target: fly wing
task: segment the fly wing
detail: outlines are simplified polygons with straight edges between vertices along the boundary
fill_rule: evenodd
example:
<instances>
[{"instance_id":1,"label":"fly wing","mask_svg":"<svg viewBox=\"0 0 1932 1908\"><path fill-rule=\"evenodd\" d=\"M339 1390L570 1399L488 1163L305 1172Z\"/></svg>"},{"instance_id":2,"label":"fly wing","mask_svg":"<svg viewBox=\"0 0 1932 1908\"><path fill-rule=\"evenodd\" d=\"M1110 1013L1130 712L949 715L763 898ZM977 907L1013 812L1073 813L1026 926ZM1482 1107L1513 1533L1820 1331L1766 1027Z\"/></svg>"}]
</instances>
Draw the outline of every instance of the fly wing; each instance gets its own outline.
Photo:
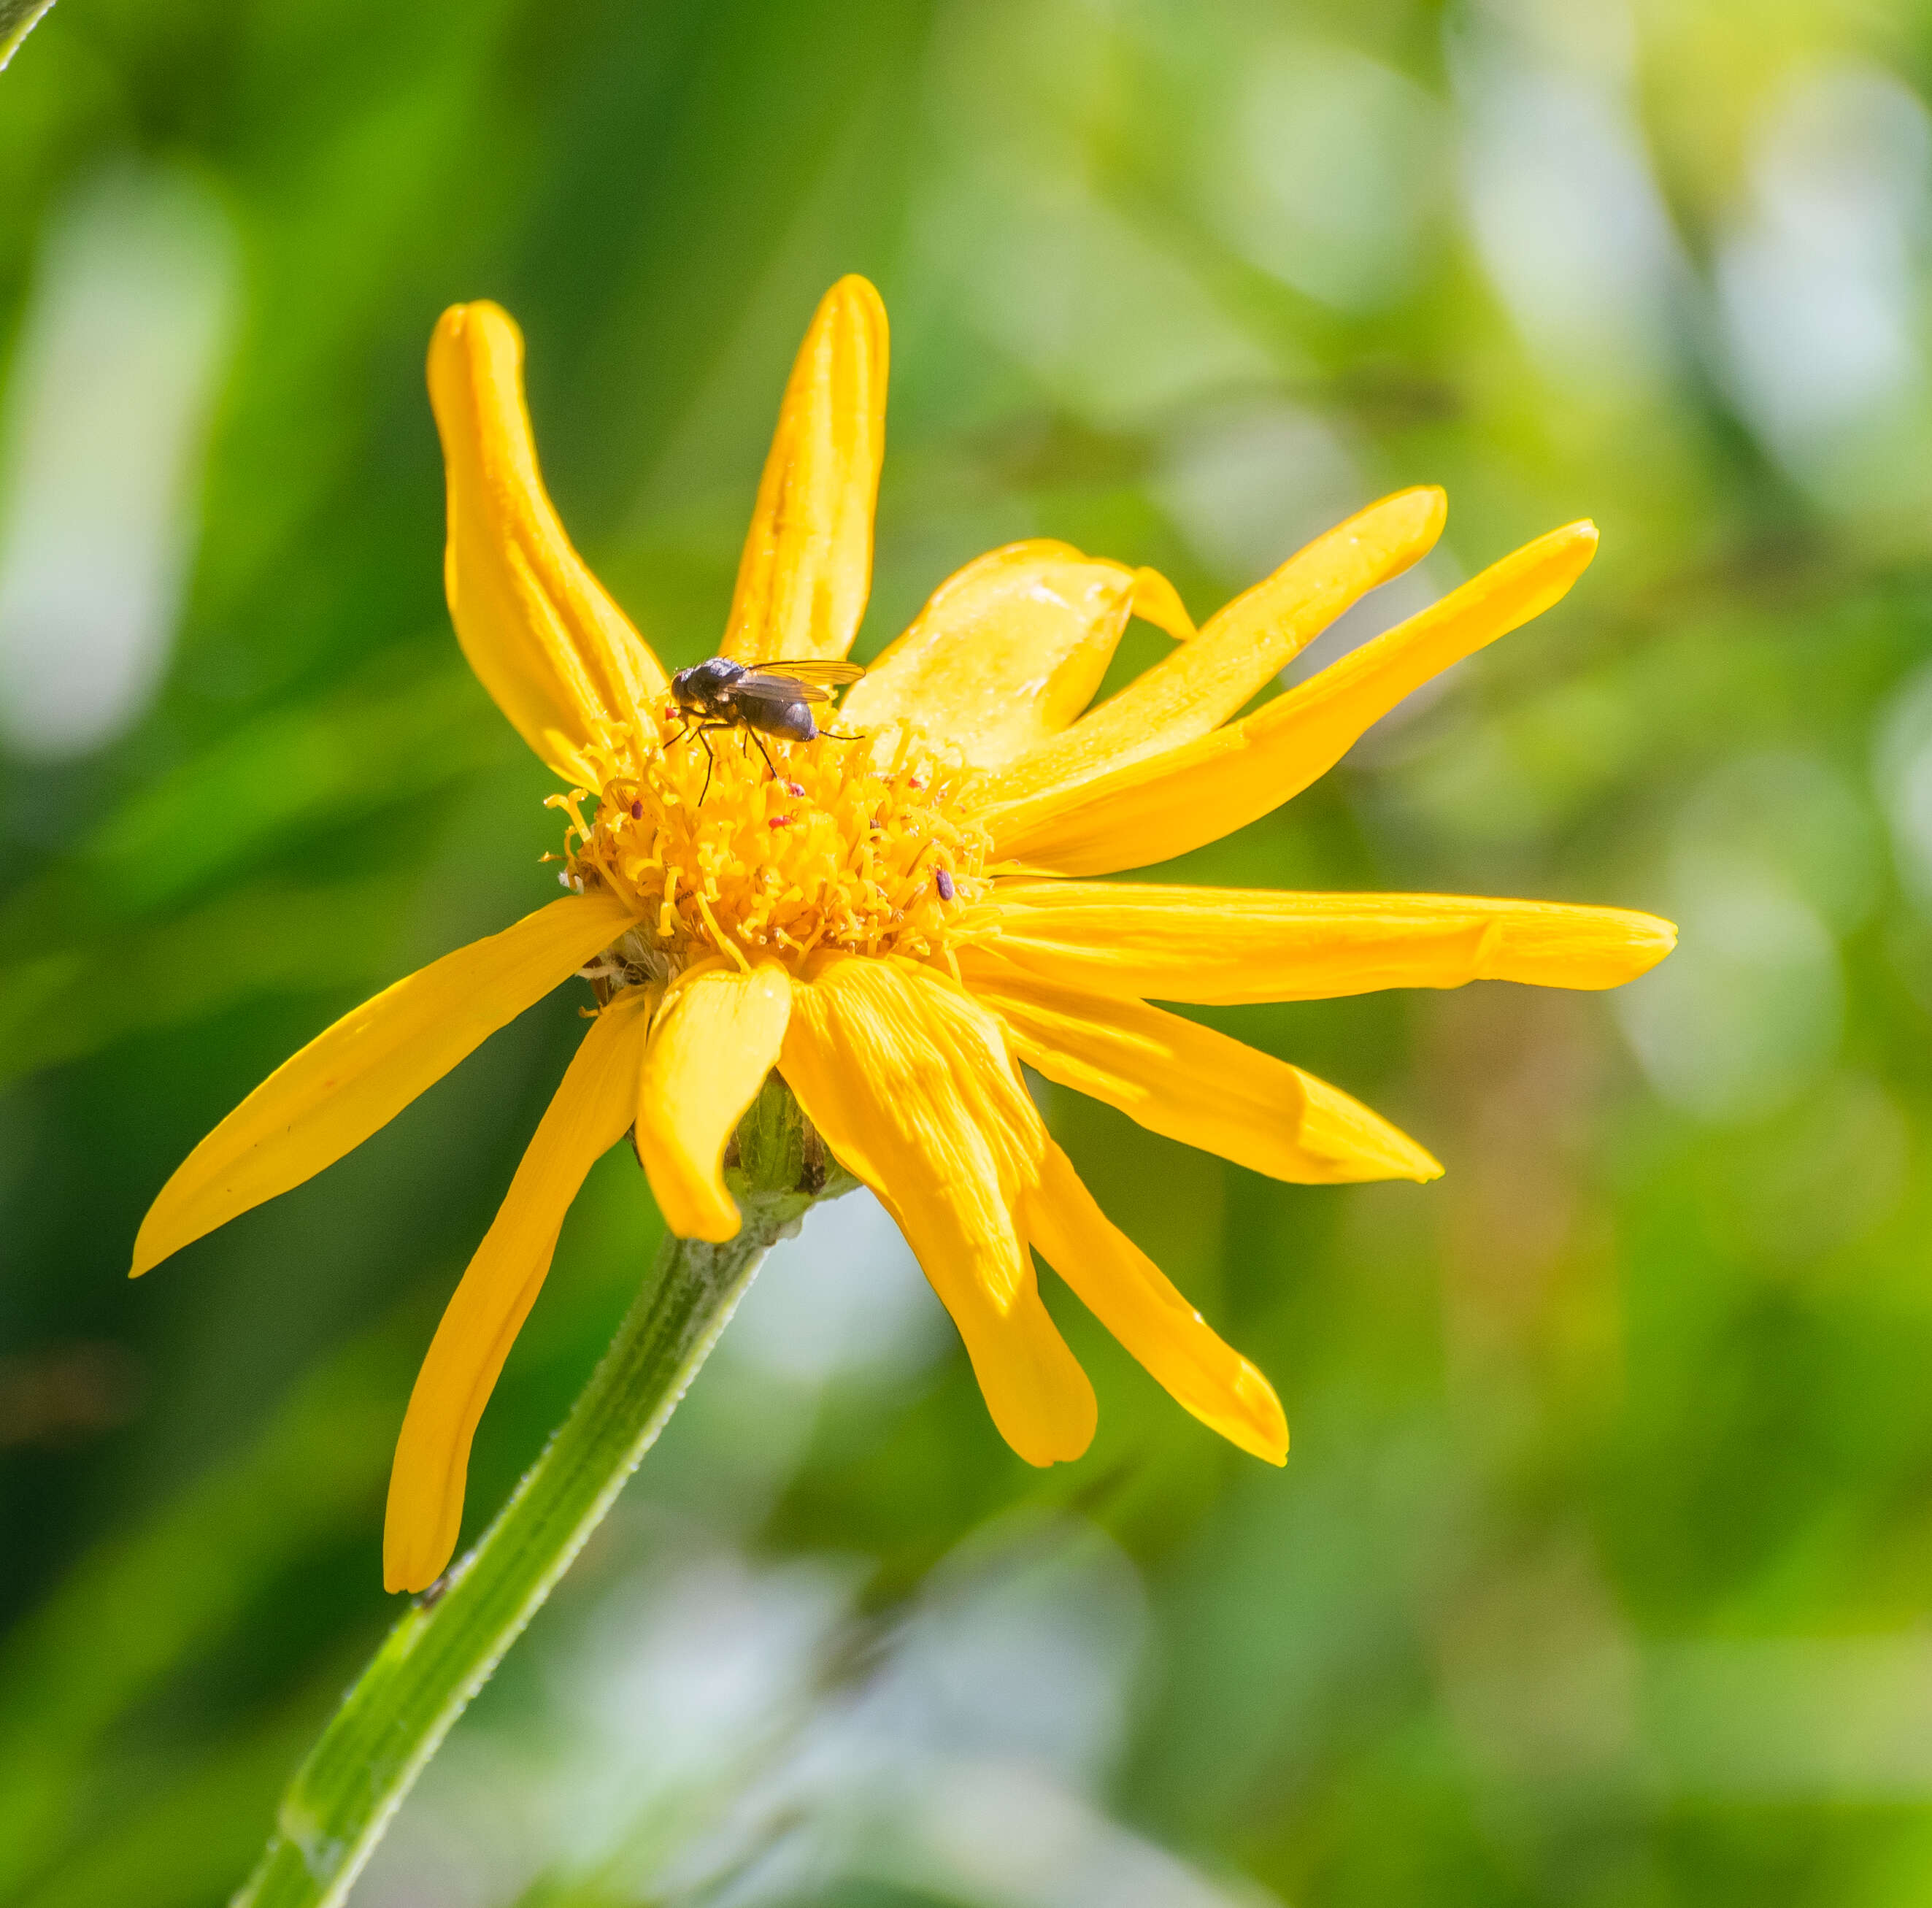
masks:
<instances>
[{"instance_id":1,"label":"fly wing","mask_svg":"<svg viewBox=\"0 0 1932 1908\"><path fill-rule=\"evenodd\" d=\"M792 676L796 679L815 683L842 684L857 680L866 673L862 664L841 659L800 658L776 659L755 665L758 669Z\"/></svg>"},{"instance_id":2,"label":"fly wing","mask_svg":"<svg viewBox=\"0 0 1932 1908\"><path fill-rule=\"evenodd\" d=\"M748 718L759 715L776 714L797 703L824 704L830 699L830 691L812 686L789 676L760 670L751 670L732 686L730 700L739 712Z\"/></svg>"},{"instance_id":3,"label":"fly wing","mask_svg":"<svg viewBox=\"0 0 1932 1908\"><path fill-rule=\"evenodd\" d=\"M863 665L842 660L800 658L772 659L753 666L758 672L784 675L801 682L816 685L842 685L859 679L866 673Z\"/></svg>"},{"instance_id":4,"label":"fly wing","mask_svg":"<svg viewBox=\"0 0 1932 1908\"><path fill-rule=\"evenodd\" d=\"M802 658L752 667L732 686L732 694L741 701L752 696L764 701L824 703L831 700L831 686L856 680L864 673L861 666L842 662Z\"/></svg>"}]
</instances>

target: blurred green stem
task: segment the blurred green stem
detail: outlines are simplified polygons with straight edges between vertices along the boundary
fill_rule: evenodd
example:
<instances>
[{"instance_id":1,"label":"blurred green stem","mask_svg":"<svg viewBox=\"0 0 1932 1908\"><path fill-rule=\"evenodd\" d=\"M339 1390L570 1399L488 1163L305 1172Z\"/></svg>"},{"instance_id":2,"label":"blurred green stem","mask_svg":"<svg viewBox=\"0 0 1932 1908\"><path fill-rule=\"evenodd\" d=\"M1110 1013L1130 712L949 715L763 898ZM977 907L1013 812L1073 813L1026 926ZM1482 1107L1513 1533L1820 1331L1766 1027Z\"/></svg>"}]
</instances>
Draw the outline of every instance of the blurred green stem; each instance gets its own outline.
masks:
<instances>
[{"instance_id":1,"label":"blurred green stem","mask_svg":"<svg viewBox=\"0 0 1932 1908\"><path fill-rule=\"evenodd\" d=\"M0 69L4 68L30 30L52 7L54 0L0 0Z\"/></svg>"},{"instance_id":2,"label":"blurred green stem","mask_svg":"<svg viewBox=\"0 0 1932 1908\"><path fill-rule=\"evenodd\" d=\"M290 1782L266 1852L233 1908L324 1908L343 1900L395 1810L451 1726L566 1570L675 1408L772 1244L791 1232L810 1205L853 1184L826 1157L782 1083L770 1082L739 1130L730 1179L744 1219L740 1234L723 1246L666 1238L652 1276L566 1421L474 1550L454 1568L440 1596L425 1595L392 1631Z\"/></svg>"}]
</instances>

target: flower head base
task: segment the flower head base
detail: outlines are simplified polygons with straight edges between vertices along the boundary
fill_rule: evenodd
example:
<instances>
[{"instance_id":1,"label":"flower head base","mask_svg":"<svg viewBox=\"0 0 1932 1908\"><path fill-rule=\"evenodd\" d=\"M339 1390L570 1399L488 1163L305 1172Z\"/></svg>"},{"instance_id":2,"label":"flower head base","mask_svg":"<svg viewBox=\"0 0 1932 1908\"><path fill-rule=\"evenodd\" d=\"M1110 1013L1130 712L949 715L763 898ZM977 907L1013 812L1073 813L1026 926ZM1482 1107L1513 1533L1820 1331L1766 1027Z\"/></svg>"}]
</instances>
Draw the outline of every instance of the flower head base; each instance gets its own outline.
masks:
<instances>
[{"instance_id":1,"label":"flower head base","mask_svg":"<svg viewBox=\"0 0 1932 1908\"><path fill-rule=\"evenodd\" d=\"M1360 734L1424 681L1560 600L1594 551L1591 524L1556 530L1246 716L1239 715L1328 623L1426 553L1444 524L1440 490L1400 491L1321 537L1197 629L1164 579L1043 539L992 551L949 579L845 698L836 734L800 743L725 728L680 735L670 677L572 549L542 488L521 393L521 340L504 313L476 304L446 313L431 347L429 380L448 475L446 586L462 648L500 707L566 787L566 898L402 980L316 1037L211 1132L163 1189L135 1242L135 1272L340 1157L551 987L584 971L600 1006L439 1328L408 1405L391 1480L384 1564L391 1588L420 1589L442 1571L458 1539L470 1441L509 1346L540 1288L568 1205L594 1160L628 1133L672 1231L719 1242L741 1224L721 1166L738 1124L776 1070L832 1155L894 1216L956 1324L999 1432L1032 1463L1077 1458L1094 1431L1094 1396L1038 1292L1036 1251L1178 1402L1245 1451L1284 1462L1287 1424L1273 1390L1101 1212L1043 1124L1020 1068L1109 1102L1147 1128L1281 1180L1309 1184L1436 1175L1426 1151L1339 1088L1156 1004L1292 1000L1490 979L1594 989L1640 974L1673 944L1670 924L1620 909L1429 895L1274 893L1088 880L1183 854L1272 811L1328 771ZM868 284L848 278L823 301L788 384L720 652L730 662L838 664L855 636L868 594L888 356L884 308ZM1177 646L1118 694L1088 709L1131 615L1166 631Z\"/></svg>"},{"instance_id":2,"label":"flower head base","mask_svg":"<svg viewBox=\"0 0 1932 1908\"><path fill-rule=\"evenodd\" d=\"M620 750L594 812L586 818L580 792L553 800L571 816L566 837L567 883L579 893L595 888L616 896L637 922L610 956L633 976L668 981L696 963L721 957L742 966L770 959L798 974L818 952L944 958L955 942L960 916L990 887L982 874L992 838L970 816L966 800L976 774L956 755L940 754L899 726L848 741L824 736L804 743L727 731Z\"/></svg>"}]
</instances>

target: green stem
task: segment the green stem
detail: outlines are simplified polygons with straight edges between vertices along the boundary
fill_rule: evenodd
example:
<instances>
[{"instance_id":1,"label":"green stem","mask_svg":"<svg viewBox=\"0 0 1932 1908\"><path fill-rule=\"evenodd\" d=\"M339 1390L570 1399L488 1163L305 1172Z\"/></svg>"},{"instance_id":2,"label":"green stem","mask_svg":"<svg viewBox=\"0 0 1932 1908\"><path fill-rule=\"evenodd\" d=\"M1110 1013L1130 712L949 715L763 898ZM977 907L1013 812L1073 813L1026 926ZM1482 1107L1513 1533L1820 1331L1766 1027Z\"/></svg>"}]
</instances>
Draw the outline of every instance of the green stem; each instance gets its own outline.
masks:
<instances>
[{"instance_id":1,"label":"green stem","mask_svg":"<svg viewBox=\"0 0 1932 1908\"><path fill-rule=\"evenodd\" d=\"M772 1082L740 1128L732 1182L744 1219L738 1238L722 1246L667 1238L650 1280L566 1421L472 1552L454 1568L441 1596L425 1595L397 1625L324 1731L286 1791L266 1853L232 1908L325 1908L342 1901L401 1801L459 1715L559 1580L675 1408L772 1244L791 1231L813 1202L852 1184L825 1160L784 1089Z\"/></svg>"}]
</instances>

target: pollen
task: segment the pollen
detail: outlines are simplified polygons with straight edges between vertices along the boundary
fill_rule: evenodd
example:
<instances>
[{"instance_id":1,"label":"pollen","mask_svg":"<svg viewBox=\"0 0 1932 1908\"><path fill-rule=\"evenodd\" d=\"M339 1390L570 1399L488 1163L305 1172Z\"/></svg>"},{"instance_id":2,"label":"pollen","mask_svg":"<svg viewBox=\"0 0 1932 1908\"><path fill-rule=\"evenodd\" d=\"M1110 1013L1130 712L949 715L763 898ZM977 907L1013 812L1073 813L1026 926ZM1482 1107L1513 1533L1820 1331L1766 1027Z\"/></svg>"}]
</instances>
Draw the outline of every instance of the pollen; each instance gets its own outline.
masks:
<instances>
[{"instance_id":1,"label":"pollen","mask_svg":"<svg viewBox=\"0 0 1932 1908\"><path fill-rule=\"evenodd\" d=\"M962 761L899 728L850 740L824 736L802 744L733 730L668 739L608 738L592 761L611 770L600 790L551 798L567 814L566 880L572 888L605 887L632 906L638 925L604 958L636 980L666 980L698 961L778 959L796 972L819 951L944 958L973 904L988 894L987 832L964 812L972 772Z\"/></svg>"}]
</instances>

